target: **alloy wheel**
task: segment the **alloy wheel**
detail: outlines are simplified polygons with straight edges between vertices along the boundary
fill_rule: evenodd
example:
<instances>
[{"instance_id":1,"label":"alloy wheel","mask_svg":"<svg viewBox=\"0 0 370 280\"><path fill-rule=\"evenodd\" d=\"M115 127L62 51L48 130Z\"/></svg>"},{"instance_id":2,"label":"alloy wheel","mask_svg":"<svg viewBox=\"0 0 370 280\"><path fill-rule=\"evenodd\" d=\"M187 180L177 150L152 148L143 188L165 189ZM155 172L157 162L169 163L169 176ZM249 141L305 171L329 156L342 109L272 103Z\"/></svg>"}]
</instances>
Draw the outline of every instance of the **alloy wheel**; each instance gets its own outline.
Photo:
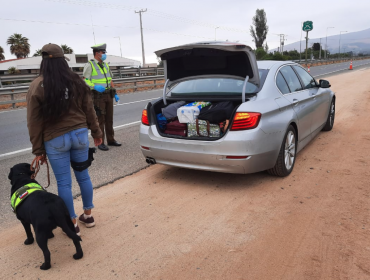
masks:
<instances>
[{"instance_id":1,"label":"alloy wheel","mask_svg":"<svg viewBox=\"0 0 370 280\"><path fill-rule=\"evenodd\" d=\"M330 121L330 126L333 126L334 122L335 112L335 104L336 103L332 102L330 110L330 115L329 119L330 117L329 123Z\"/></svg>"},{"instance_id":2,"label":"alloy wheel","mask_svg":"<svg viewBox=\"0 0 370 280\"><path fill-rule=\"evenodd\" d=\"M295 139L295 135L293 131L289 131L286 137L285 146L285 151L284 156L285 166L287 170L290 170L294 163L296 150L295 152L295 143L296 143Z\"/></svg>"}]
</instances>

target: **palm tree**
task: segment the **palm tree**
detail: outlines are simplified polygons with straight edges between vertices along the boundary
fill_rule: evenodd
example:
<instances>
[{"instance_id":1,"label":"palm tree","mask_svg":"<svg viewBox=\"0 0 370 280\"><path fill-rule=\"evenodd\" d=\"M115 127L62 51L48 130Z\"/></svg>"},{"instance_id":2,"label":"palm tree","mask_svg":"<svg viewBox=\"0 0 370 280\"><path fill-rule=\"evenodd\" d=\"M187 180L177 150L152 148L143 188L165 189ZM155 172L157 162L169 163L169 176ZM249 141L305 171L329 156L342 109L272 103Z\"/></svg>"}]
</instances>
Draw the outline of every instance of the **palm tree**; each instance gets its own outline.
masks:
<instances>
[{"instance_id":1,"label":"palm tree","mask_svg":"<svg viewBox=\"0 0 370 280\"><path fill-rule=\"evenodd\" d=\"M11 53L12 54L16 55L17 58L27 58L30 52L30 45L28 42L28 38L24 37L22 37L22 34L15 33L9 37L7 41L7 44L10 45L10 49Z\"/></svg>"},{"instance_id":2,"label":"palm tree","mask_svg":"<svg viewBox=\"0 0 370 280\"><path fill-rule=\"evenodd\" d=\"M3 60L5 60L4 51L4 50L0 45L0 61Z\"/></svg>"},{"instance_id":3,"label":"palm tree","mask_svg":"<svg viewBox=\"0 0 370 280\"><path fill-rule=\"evenodd\" d=\"M72 54L74 52L72 48L71 48L65 44L63 45L62 43L61 47L65 55L66 54Z\"/></svg>"},{"instance_id":4,"label":"palm tree","mask_svg":"<svg viewBox=\"0 0 370 280\"><path fill-rule=\"evenodd\" d=\"M40 56L42 55L41 49L37 49L33 55L33 57Z\"/></svg>"}]
</instances>

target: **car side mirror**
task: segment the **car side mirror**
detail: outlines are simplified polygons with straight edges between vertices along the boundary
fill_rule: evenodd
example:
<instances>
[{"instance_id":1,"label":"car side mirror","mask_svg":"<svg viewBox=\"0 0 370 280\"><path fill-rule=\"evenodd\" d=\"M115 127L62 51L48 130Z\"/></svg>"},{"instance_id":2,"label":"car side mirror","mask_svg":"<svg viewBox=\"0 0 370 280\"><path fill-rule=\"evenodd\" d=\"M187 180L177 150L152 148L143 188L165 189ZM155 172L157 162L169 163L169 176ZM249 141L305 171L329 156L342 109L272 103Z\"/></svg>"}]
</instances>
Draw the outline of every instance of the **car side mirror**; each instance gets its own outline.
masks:
<instances>
[{"instance_id":1,"label":"car side mirror","mask_svg":"<svg viewBox=\"0 0 370 280\"><path fill-rule=\"evenodd\" d=\"M321 79L320 78L319 83L320 87L323 88L329 88L331 87L331 83L330 85L329 81Z\"/></svg>"}]
</instances>

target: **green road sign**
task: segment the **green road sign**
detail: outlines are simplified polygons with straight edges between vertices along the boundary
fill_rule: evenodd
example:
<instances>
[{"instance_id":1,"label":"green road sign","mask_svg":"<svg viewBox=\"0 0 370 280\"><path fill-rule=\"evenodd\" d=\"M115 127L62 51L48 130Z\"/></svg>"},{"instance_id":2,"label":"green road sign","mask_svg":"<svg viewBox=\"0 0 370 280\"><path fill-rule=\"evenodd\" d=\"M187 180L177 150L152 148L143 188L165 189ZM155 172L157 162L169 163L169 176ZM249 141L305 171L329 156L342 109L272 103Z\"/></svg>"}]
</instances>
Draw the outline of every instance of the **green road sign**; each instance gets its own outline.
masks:
<instances>
[{"instance_id":1,"label":"green road sign","mask_svg":"<svg viewBox=\"0 0 370 280\"><path fill-rule=\"evenodd\" d=\"M313 30L313 22L311 21L305 21L303 24L302 30L307 32Z\"/></svg>"}]
</instances>

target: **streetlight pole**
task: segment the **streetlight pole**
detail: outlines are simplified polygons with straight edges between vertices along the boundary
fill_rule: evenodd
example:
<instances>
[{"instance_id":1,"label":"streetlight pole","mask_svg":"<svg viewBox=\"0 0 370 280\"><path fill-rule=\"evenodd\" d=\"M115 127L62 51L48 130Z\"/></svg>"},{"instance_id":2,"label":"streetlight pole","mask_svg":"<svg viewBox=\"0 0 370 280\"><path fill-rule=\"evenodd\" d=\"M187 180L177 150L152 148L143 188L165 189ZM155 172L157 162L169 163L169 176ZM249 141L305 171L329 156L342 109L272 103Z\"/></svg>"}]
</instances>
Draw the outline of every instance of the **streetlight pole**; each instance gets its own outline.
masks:
<instances>
[{"instance_id":1,"label":"streetlight pole","mask_svg":"<svg viewBox=\"0 0 370 280\"><path fill-rule=\"evenodd\" d=\"M327 27L326 34L326 44L325 55L325 59L327 59L327 52L328 54L327 49L327 37L328 29L331 28L335 28L333 27Z\"/></svg>"},{"instance_id":2,"label":"streetlight pole","mask_svg":"<svg viewBox=\"0 0 370 280\"><path fill-rule=\"evenodd\" d=\"M147 9L143 10L142 8L141 10L137 12L136 10L135 13L139 13L140 17L140 23L141 35L142 51L143 67L145 67L145 62L144 45L143 36L142 19L142 13L147 11Z\"/></svg>"},{"instance_id":3,"label":"streetlight pole","mask_svg":"<svg viewBox=\"0 0 370 280\"><path fill-rule=\"evenodd\" d=\"M302 36L303 26L303 22L301 22L301 32L300 45L300 63L301 61L301 46Z\"/></svg>"},{"instance_id":4,"label":"streetlight pole","mask_svg":"<svg viewBox=\"0 0 370 280\"><path fill-rule=\"evenodd\" d=\"M349 31L340 31L340 35L339 44L339 60L340 58L340 48L341 44L340 46L341 39L341 36L342 32L345 33Z\"/></svg>"},{"instance_id":5,"label":"streetlight pole","mask_svg":"<svg viewBox=\"0 0 370 280\"><path fill-rule=\"evenodd\" d=\"M220 27L215 27L215 42L216 40L216 30Z\"/></svg>"},{"instance_id":6,"label":"streetlight pole","mask_svg":"<svg viewBox=\"0 0 370 280\"><path fill-rule=\"evenodd\" d=\"M121 56L122 58L122 52L121 47L120 36L116 37L112 37L115 38L119 38L120 50Z\"/></svg>"}]
</instances>

